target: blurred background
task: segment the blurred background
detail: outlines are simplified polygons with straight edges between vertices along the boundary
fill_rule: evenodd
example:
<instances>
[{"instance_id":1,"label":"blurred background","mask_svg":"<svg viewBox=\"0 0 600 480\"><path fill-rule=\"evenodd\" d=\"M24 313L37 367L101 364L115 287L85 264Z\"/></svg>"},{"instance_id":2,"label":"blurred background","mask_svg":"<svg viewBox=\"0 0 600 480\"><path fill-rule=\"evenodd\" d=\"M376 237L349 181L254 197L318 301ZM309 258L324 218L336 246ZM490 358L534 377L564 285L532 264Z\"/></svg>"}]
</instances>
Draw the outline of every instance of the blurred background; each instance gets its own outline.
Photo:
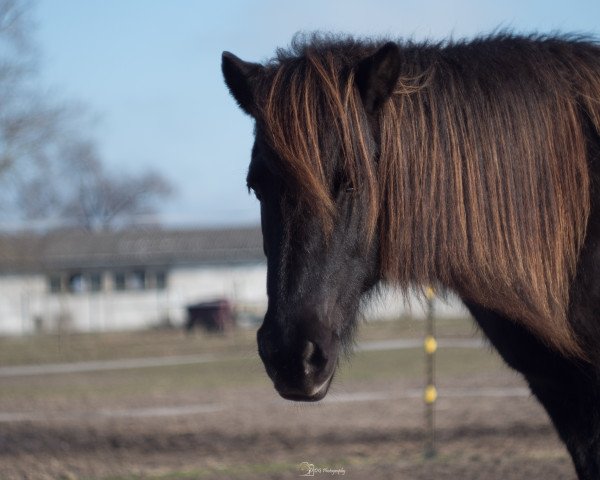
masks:
<instances>
[{"instance_id":1,"label":"blurred background","mask_svg":"<svg viewBox=\"0 0 600 480\"><path fill-rule=\"evenodd\" d=\"M404 301L390 288L365 304L354 356L345 360L327 399L315 405L297 405L278 399L256 353L255 334L266 308L265 275L258 202L244 188L254 126L229 97L220 73L220 53L226 49L249 61L266 61L297 32L330 31L357 35L436 40L467 37L499 30L599 34L600 3L593 1L562 2L402 1L206 2L187 0L0 0L0 479L297 478L313 466L314 476L346 476L352 478L575 478L570 461L543 413L518 376L507 369L480 337L462 306L454 298L434 299L432 305ZM427 315L434 312L439 348L437 354L436 457L424 456L428 436L423 399L426 366L422 345Z\"/></svg>"}]
</instances>

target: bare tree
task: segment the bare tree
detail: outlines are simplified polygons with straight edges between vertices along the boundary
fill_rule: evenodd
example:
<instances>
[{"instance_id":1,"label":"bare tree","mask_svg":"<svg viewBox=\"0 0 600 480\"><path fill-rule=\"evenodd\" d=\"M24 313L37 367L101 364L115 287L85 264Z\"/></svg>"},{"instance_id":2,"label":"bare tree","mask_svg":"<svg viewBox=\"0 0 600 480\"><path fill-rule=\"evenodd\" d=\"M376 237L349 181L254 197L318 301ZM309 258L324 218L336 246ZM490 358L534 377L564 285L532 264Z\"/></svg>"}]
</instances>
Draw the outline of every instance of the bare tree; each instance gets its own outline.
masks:
<instances>
[{"instance_id":1,"label":"bare tree","mask_svg":"<svg viewBox=\"0 0 600 480\"><path fill-rule=\"evenodd\" d=\"M37 53L32 37L31 2L27 0L0 0L0 204L5 215L32 220L53 218L63 224L81 226L90 230L121 227L138 221L141 216L148 216L156 212L158 204L173 192L170 183L157 172L150 171L139 174L111 172L104 166L94 140L86 130L87 116L84 110L56 101L54 96L41 91L37 81Z\"/></svg>"},{"instance_id":2,"label":"bare tree","mask_svg":"<svg viewBox=\"0 0 600 480\"><path fill-rule=\"evenodd\" d=\"M31 6L31 2L22 0L2 0L0 3L0 34L3 42L8 42L9 47L19 51L28 50L32 48L28 31L31 24L31 20L29 13Z\"/></svg>"},{"instance_id":3,"label":"bare tree","mask_svg":"<svg viewBox=\"0 0 600 480\"><path fill-rule=\"evenodd\" d=\"M39 147L48 136L50 123L48 114L50 109L41 100L35 91L31 81L36 75L37 55L30 38L32 23L29 15L30 3L22 0L0 0L0 160L0 172L14 165L15 158L20 157Z\"/></svg>"},{"instance_id":4,"label":"bare tree","mask_svg":"<svg viewBox=\"0 0 600 480\"><path fill-rule=\"evenodd\" d=\"M26 216L31 219L50 218L58 219L62 225L82 227L91 231L121 228L148 222L150 217L155 217L159 204L172 194L173 188L167 179L156 171L148 171L138 174L111 171L105 167L98 154L95 144L91 141L77 140L64 145L61 151L59 164L50 164L50 168L30 180L20 194L20 203Z\"/></svg>"},{"instance_id":5,"label":"bare tree","mask_svg":"<svg viewBox=\"0 0 600 480\"><path fill-rule=\"evenodd\" d=\"M3 212L17 208L14 202L16 193L31 176L31 172L43 167L53 155L62 137L62 125L72 114L71 109L57 102L50 102L50 96L41 91L37 82L37 70L38 56L32 37L34 24L31 18L31 2L24 0L0 0L0 181L2 189L2 199Z\"/></svg>"},{"instance_id":6,"label":"bare tree","mask_svg":"<svg viewBox=\"0 0 600 480\"><path fill-rule=\"evenodd\" d=\"M63 160L71 173L65 198L61 207L61 212L63 216L90 230L115 228L134 224L155 213L157 204L172 194L172 187L165 177L154 171L148 171L140 174L118 173L107 170L102 163L93 144L85 142L73 145Z\"/></svg>"}]
</instances>

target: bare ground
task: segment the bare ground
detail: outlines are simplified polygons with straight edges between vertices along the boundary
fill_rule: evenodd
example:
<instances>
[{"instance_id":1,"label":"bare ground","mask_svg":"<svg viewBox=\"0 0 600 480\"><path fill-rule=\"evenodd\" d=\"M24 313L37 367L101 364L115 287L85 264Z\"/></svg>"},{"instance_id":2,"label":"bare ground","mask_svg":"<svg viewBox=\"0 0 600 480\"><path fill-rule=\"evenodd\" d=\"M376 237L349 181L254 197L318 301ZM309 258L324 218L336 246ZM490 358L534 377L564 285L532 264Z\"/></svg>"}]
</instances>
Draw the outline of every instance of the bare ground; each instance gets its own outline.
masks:
<instances>
[{"instance_id":1,"label":"bare ground","mask_svg":"<svg viewBox=\"0 0 600 480\"><path fill-rule=\"evenodd\" d=\"M437 457L429 460L424 459L423 403L418 397L404 394L420 387L419 380L346 381L336 384L330 395L331 401L315 405L299 405L281 401L267 384L129 396L126 400L90 398L84 402L63 404L34 397L2 405L4 411L37 413L38 418L0 422L0 479L233 478L260 479L300 478L299 463L308 462L318 468L344 469L345 478L392 479L522 479L541 478L547 480L576 478L569 457L553 431L544 412L533 399L526 396L474 396L480 387L498 387L509 395L524 384L509 371L443 378L437 409ZM219 408L200 413L172 414L177 410L167 410L165 414L145 415L141 409L161 407L181 407L184 412L191 405L211 405ZM465 396L444 397L445 388L464 389ZM378 394L370 400L355 396L356 392ZM317 473L316 478L336 477L332 473ZM100 410L115 415L99 415ZM136 409L143 413L135 417Z\"/></svg>"}]
</instances>

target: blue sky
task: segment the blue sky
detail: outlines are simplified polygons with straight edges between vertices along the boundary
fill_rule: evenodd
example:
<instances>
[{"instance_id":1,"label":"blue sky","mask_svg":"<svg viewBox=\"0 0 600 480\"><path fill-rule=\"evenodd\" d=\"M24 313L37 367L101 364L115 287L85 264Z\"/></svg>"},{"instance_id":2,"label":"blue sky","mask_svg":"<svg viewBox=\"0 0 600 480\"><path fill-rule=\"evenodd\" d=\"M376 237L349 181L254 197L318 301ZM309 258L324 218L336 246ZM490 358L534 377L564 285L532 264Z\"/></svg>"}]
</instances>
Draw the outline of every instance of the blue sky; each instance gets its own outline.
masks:
<instances>
[{"instance_id":1,"label":"blue sky","mask_svg":"<svg viewBox=\"0 0 600 480\"><path fill-rule=\"evenodd\" d=\"M95 133L105 160L115 168L134 172L150 167L161 170L177 187L179 193L162 208L163 218L170 224L215 225L259 222L258 203L245 192L245 175L252 143L252 121L240 112L227 92L220 74L220 53L229 49L244 59L256 61L268 59L278 46L286 46L295 32L321 30L361 35L442 39L451 36L458 37L471 36L500 27L522 32L541 31L585 32L600 35L600 1L530 1L524 0L466 1L436 0L406 1L304 0L300 2L265 1L133 0L39 0L35 10L37 37L42 53L42 82L66 98L77 100L89 106L100 118Z\"/></svg>"}]
</instances>

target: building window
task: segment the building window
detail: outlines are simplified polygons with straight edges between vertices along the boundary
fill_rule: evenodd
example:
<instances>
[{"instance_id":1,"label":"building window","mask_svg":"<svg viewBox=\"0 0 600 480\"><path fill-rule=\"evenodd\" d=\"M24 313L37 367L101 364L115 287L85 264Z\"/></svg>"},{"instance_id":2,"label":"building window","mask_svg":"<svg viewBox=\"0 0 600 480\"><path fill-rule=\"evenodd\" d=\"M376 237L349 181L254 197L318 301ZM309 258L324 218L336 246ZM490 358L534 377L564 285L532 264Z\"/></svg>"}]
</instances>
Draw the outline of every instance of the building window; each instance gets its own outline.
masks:
<instances>
[{"instance_id":1,"label":"building window","mask_svg":"<svg viewBox=\"0 0 600 480\"><path fill-rule=\"evenodd\" d=\"M115 290L120 291L124 291L126 288L126 277L125 273L121 272L118 272L114 274L114 286Z\"/></svg>"},{"instance_id":2,"label":"building window","mask_svg":"<svg viewBox=\"0 0 600 480\"><path fill-rule=\"evenodd\" d=\"M49 278L49 289L51 293L60 293L62 290L62 279L60 275L51 275Z\"/></svg>"},{"instance_id":3,"label":"building window","mask_svg":"<svg viewBox=\"0 0 600 480\"><path fill-rule=\"evenodd\" d=\"M88 290L88 284L87 280L83 274L79 273L69 275L68 286L69 292L76 293L80 293L84 292Z\"/></svg>"},{"instance_id":4,"label":"building window","mask_svg":"<svg viewBox=\"0 0 600 480\"><path fill-rule=\"evenodd\" d=\"M47 285L50 293L56 293L67 292L76 294L83 293L94 293L101 292L105 289L103 272L80 272L76 271L62 274L52 274L48 276ZM152 289L163 290L167 288L167 283L168 279L166 271L146 271L142 269L127 271L118 271L113 273L113 291L140 291Z\"/></svg>"},{"instance_id":5,"label":"building window","mask_svg":"<svg viewBox=\"0 0 600 480\"><path fill-rule=\"evenodd\" d=\"M149 275L145 270L132 270L134 271L122 272L116 272L114 275L114 289L118 291L142 291L155 286L153 275Z\"/></svg>"},{"instance_id":6,"label":"building window","mask_svg":"<svg viewBox=\"0 0 600 480\"><path fill-rule=\"evenodd\" d=\"M89 279L90 291L94 292L98 292L102 291L102 275L99 273L93 273L89 275Z\"/></svg>"},{"instance_id":7,"label":"building window","mask_svg":"<svg viewBox=\"0 0 600 480\"><path fill-rule=\"evenodd\" d=\"M162 271L158 271L160 272L156 272L155 279L155 288L158 290L162 290L166 289L167 283L167 277L166 272Z\"/></svg>"},{"instance_id":8,"label":"building window","mask_svg":"<svg viewBox=\"0 0 600 480\"><path fill-rule=\"evenodd\" d=\"M88 273L78 272L69 272L71 273L59 274L51 274L48 278L48 289L50 293L56 294L66 292L77 294L91 292L101 292L103 285L101 272Z\"/></svg>"},{"instance_id":9,"label":"building window","mask_svg":"<svg viewBox=\"0 0 600 480\"><path fill-rule=\"evenodd\" d=\"M127 276L127 290L144 290L146 286L146 273L140 269L139 271L135 271L131 272Z\"/></svg>"}]
</instances>

